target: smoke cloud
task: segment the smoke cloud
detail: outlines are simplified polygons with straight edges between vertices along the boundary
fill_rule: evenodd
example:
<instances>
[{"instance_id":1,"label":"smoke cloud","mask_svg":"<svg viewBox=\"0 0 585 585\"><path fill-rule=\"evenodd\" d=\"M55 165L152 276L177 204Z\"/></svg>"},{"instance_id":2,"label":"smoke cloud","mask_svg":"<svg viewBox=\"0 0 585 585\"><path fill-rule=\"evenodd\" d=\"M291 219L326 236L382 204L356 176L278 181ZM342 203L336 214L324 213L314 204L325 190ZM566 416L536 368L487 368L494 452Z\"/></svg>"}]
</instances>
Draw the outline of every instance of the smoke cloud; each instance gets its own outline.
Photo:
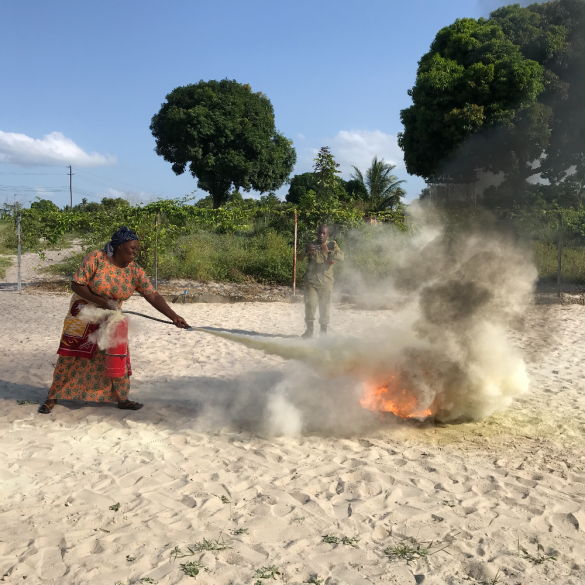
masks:
<instances>
[{"instance_id":1,"label":"smoke cloud","mask_svg":"<svg viewBox=\"0 0 585 585\"><path fill-rule=\"evenodd\" d=\"M420 209L414 218L416 235L396 235L381 227L376 236L380 248L393 257L393 267L390 274L379 282L378 295L385 297L394 308L390 325L372 322L367 340L335 335L306 341L299 338L279 339L240 335L204 329L208 332L265 352L298 362L287 377L274 388L265 415L270 432L295 435L308 426L333 427L346 431L358 426L357 412L369 413L358 406L366 388L388 389L387 396L400 405L399 410L421 417L431 413L436 420L445 422L477 420L507 408L514 399L527 391L529 383L523 356L510 340L510 332L520 324L522 316L531 303L537 275L529 250L507 235L491 229L475 229L456 237L448 237L443 228ZM369 407L383 410L380 402L373 398ZM361 275L354 275L354 286L359 286Z\"/></svg>"}]
</instances>

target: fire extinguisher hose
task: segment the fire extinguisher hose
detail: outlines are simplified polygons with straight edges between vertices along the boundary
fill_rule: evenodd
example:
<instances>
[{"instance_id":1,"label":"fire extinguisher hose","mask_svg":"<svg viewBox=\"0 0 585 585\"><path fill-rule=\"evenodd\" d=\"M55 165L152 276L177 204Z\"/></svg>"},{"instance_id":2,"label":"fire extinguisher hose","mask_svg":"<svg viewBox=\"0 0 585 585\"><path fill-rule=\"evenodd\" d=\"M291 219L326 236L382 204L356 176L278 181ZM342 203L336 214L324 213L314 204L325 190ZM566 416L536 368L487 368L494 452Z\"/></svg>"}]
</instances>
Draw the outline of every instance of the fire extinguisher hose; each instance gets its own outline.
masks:
<instances>
[{"instance_id":1,"label":"fire extinguisher hose","mask_svg":"<svg viewBox=\"0 0 585 585\"><path fill-rule=\"evenodd\" d=\"M171 321L164 320L150 316L141 313L130 311L122 311L123 314L130 314L139 316L156 321L167 324L173 325L175 324Z\"/></svg>"}]
</instances>

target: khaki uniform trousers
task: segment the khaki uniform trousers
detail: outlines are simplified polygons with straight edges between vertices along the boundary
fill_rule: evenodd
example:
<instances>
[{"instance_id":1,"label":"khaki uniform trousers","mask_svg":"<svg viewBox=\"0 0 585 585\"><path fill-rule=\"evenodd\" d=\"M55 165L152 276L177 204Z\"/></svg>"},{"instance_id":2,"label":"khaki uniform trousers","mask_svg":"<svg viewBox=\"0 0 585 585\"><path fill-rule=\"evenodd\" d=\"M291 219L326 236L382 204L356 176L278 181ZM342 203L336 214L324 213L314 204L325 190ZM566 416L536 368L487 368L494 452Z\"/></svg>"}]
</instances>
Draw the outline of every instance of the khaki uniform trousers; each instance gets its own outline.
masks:
<instances>
[{"instance_id":1,"label":"khaki uniform trousers","mask_svg":"<svg viewBox=\"0 0 585 585\"><path fill-rule=\"evenodd\" d=\"M324 284L314 285L306 282L304 299L305 303L305 320L308 326L312 326L314 322L317 308L319 308L319 321L320 325L328 325L330 317L330 307L333 284Z\"/></svg>"}]
</instances>

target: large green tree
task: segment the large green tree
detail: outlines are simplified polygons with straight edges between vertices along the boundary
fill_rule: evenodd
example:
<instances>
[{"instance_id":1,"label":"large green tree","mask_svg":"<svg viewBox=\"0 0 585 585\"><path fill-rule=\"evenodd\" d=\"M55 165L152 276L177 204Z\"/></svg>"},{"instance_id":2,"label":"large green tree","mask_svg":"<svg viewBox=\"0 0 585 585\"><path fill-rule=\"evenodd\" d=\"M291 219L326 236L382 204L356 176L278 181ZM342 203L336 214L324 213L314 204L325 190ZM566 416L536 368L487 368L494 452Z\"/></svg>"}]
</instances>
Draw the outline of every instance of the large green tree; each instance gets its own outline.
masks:
<instances>
[{"instance_id":1,"label":"large green tree","mask_svg":"<svg viewBox=\"0 0 585 585\"><path fill-rule=\"evenodd\" d=\"M585 2L581 0L556 0L523 8L517 4L497 9L486 19L462 19L439 31L428 52L420 61L415 85L409 92L414 104L401 112L404 130L399 137L408 171L427 178L444 173L471 176L477 168L502 173L516 185L539 173L554 182L562 180L570 169L583 168L585 161L584 73L585 69Z\"/></svg>"},{"instance_id":2,"label":"large green tree","mask_svg":"<svg viewBox=\"0 0 585 585\"><path fill-rule=\"evenodd\" d=\"M273 104L260 92L253 93L249 85L226 79L221 81L205 81L177 88L168 94L158 113L153 117L150 128L156 141L155 152L172 164L172 169L178 176L187 170L198 179L198 187L211 194L215 209L227 201L232 187L246 191L253 189L262 193L278 189L286 182L296 161L296 153L291 141L275 130Z\"/></svg>"},{"instance_id":3,"label":"large green tree","mask_svg":"<svg viewBox=\"0 0 585 585\"><path fill-rule=\"evenodd\" d=\"M539 126L533 131L541 137L546 134L546 114L537 106L536 98L544 89L542 67L534 60L526 59L498 25L485 19L467 19L461 19L439 31L428 53L420 59L415 86L409 92L414 104L400 113L405 131L399 135L399 144L404 151L406 167L409 173L429 178L444 170L446 163L451 162L455 153L461 157L461 147L470 136L479 132L500 131L500 139L507 142L513 140L518 126ZM501 150L492 152L487 159L483 143L476 141L472 144L468 141L468 150L465 154L465 171L480 166L489 170L496 170L507 161ZM533 159L539 155L542 149L537 147L528 157Z\"/></svg>"}]
</instances>

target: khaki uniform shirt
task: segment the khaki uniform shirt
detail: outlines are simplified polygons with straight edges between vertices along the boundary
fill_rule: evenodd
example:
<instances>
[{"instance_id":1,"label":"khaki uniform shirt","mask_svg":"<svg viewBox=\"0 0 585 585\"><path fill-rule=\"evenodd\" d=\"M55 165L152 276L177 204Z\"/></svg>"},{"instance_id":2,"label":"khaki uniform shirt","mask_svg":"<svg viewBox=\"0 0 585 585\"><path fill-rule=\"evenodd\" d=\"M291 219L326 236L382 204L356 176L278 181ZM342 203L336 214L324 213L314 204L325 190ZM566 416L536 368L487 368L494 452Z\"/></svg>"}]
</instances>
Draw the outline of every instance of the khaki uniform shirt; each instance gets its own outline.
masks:
<instances>
[{"instance_id":1,"label":"khaki uniform shirt","mask_svg":"<svg viewBox=\"0 0 585 585\"><path fill-rule=\"evenodd\" d=\"M335 261L343 261L344 255L340 249L336 242L332 242L335 246L327 254L320 250L309 254L303 249L298 255L298 260L301 261L308 257L308 264L305 278L306 282L314 286L333 285L334 280L333 273L333 266ZM316 247L320 246L316 243L312 244Z\"/></svg>"}]
</instances>

